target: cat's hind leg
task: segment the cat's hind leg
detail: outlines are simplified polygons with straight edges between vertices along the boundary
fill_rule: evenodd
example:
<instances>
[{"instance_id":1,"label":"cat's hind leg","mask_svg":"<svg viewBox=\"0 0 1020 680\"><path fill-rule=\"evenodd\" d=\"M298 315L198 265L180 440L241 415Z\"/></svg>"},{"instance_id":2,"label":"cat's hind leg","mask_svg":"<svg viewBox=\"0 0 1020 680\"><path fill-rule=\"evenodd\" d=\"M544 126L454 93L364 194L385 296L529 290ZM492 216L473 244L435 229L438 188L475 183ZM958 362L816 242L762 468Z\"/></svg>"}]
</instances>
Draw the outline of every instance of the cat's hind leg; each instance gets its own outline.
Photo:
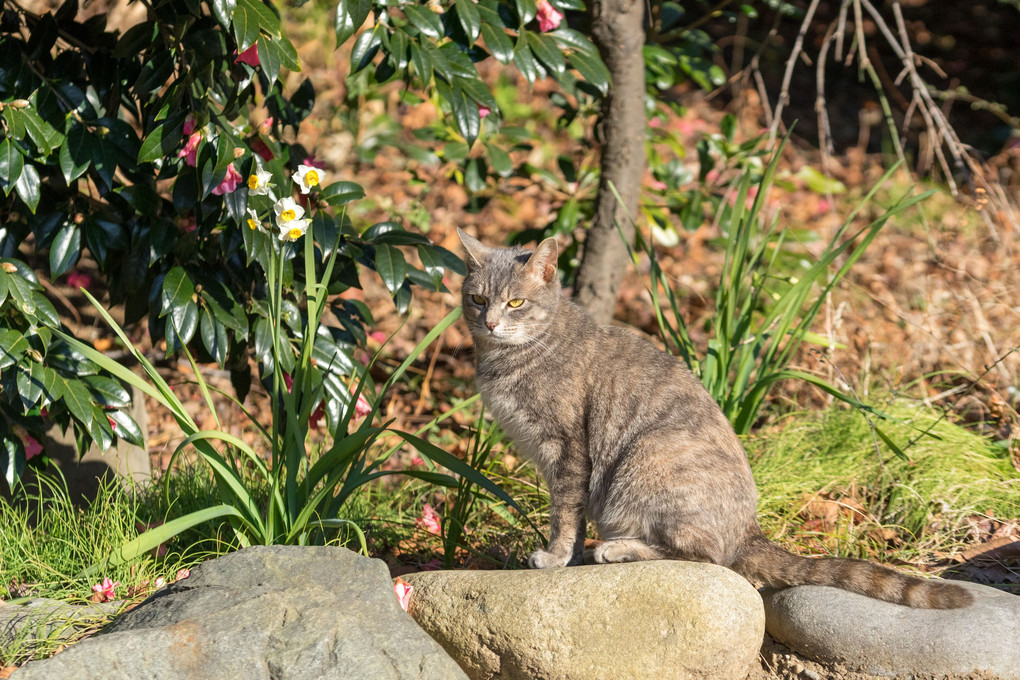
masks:
<instances>
[{"instance_id":1,"label":"cat's hind leg","mask_svg":"<svg viewBox=\"0 0 1020 680\"><path fill-rule=\"evenodd\" d=\"M584 563L589 564L595 563L599 564L617 563L663 559L665 555L657 548L638 539L630 538L626 539L617 539L605 541L593 549L584 551Z\"/></svg>"}]
</instances>

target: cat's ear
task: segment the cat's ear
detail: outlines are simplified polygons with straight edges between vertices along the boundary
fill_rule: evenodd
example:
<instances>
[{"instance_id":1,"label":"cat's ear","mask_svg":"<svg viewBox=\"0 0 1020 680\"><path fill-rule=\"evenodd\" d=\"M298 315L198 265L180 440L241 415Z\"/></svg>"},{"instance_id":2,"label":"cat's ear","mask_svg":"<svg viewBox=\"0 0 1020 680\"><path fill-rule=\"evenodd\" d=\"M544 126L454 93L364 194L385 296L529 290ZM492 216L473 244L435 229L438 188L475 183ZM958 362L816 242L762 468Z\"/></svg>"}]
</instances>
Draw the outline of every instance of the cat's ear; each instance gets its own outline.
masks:
<instances>
[{"instance_id":1,"label":"cat's ear","mask_svg":"<svg viewBox=\"0 0 1020 680\"><path fill-rule=\"evenodd\" d=\"M489 260L491 254L494 249L485 245L459 228L457 228L457 233L464 248L467 256L465 260L468 269L476 269L481 267L485 262Z\"/></svg>"},{"instance_id":2,"label":"cat's ear","mask_svg":"<svg viewBox=\"0 0 1020 680\"><path fill-rule=\"evenodd\" d=\"M542 241L531 255L525 267L526 274L542 284L548 284L556 277L557 271L558 245L555 239L551 237Z\"/></svg>"}]
</instances>

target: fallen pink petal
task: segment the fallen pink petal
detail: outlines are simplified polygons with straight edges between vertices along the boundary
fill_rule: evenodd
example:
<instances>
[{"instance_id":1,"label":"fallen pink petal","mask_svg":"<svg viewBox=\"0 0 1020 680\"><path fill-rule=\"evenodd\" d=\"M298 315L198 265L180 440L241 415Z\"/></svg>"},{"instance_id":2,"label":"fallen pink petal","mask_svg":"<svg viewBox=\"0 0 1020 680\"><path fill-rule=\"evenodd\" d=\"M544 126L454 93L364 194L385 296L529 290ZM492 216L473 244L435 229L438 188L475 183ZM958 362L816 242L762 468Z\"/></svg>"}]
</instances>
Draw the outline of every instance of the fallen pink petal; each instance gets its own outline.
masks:
<instances>
[{"instance_id":1,"label":"fallen pink petal","mask_svg":"<svg viewBox=\"0 0 1020 680\"><path fill-rule=\"evenodd\" d=\"M120 583L112 581L109 577L105 577L102 582L93 585L92 590L95 594L93 599L98 598L98 602L107 602L115 599L115 591L116 587L120 586Z\"/></svg>"},{"instance_id":2,"label":"fallen pink petal","mask_svg":"<svg viewBox=\"0 0 1020 680\"><path fill-rule=\"evenodd\" d=\"M175 581L179 581L185 579L187 579L190 575L190 570L186 568L182 568L177 572L175 577Z\"/></svg>"},{"instance_id":3,"label":"fallen pink petal","mask_svg":"<svg viewBox=\"0 0 1020 680\"><path fill-rule=\"evenodd\" d=\"M401 608L406 612L407 612L413 588L410 584L406 583L402 578L398 577L395 581L394 586L394 590Z\"/></svg>"},{"instance_id":4,"label":"fallen pink petal","mask_svg":"<svg viewBox=\"0 0 1020 680\"><path fill-rule=\"evenodd\" d=\"M435 535L442 535L441 522L441 517L429 504L425 504L423 508L423 516L415 520L416 526L423 529Z\"/></svg>"}]
</instances>

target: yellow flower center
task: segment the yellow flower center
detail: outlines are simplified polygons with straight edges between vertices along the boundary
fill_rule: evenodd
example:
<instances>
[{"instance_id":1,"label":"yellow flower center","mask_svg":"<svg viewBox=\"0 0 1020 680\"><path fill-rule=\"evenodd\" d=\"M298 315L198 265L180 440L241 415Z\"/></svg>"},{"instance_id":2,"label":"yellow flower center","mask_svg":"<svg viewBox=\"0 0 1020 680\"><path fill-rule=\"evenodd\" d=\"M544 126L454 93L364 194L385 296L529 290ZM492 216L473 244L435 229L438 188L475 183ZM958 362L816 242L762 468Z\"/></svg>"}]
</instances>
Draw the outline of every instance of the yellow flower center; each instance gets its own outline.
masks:
<instances>
[{"instance_id":1,"label":"yellow flower center","mask_svg":"<svg viewBox=\"0 0 1020 680\"><path fill-rule=\"evenodd\" d=\"M309 187L318 185L320 180L318 173L314 170L309 170L305 176L305 182Z\"/></svg>"},{"instance_id":2,"label":"yellow flower center","mask_svg":"<svg viewBox=\"0 0 1020 680\"><path fill-rule=\"evenodd\" d=\"M255 219L247 218L247 223L250 229L252 230L256 230L258 226L258 224Z\"/></svg>"},{"instance_id":3,"label":"yellow flower center","mask_svg":"<svg viewBox=\"0 0 1020 680\"><path fill-rule=\"evenodd\" d=\"M302 236L303 232L300 228L292 228L288 233L289 238L292 240L296 240Z\"/></svg>"},{"instance_id":4,"label":"yellow flower center","mask_svg":"<svg viewBox=\"0 0 1020 680\"><path fill-rule=\"evenodd\" d=\"M288 222L296 218L296 213L294 209L287 209L282 211L280 215L280 219L284 222Z\"/></svg>"},{"instance_id":5,"label":"yellow flower center","mask_svg":"<svg viewBox=\"0 0 1020 680\"><path fill-rule=\"evenodd\" d=\"M250 190L256 190L259 186L258 176L254 174L249 177L247 185Z\"/></svg>"}]
</instances>

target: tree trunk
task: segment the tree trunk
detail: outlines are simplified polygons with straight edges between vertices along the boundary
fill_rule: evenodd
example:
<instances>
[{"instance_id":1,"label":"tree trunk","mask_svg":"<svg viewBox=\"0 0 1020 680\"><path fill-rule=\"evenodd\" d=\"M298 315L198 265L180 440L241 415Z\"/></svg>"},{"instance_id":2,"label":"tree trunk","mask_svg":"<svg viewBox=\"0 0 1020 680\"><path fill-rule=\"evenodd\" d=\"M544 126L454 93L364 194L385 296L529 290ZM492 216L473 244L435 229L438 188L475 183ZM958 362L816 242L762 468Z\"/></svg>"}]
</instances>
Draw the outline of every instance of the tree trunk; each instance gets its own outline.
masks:
<instances>
[{"instance_id":1,"label":"tree trunk","mask_svg":"<svg viewBox=\"0 0 1020 680\"><path fill-rule=\"evenodd\" d=\"M645 85L643 53L644 37L644 2L640 0L595 0L592 4L592 38L599 49L612 77L610 89L601 113L601 177L593 222L587 233L574 290L575 300L600 322L607 322L613 317L617 292L628 262L626 243L633 243L640 189L646 162L645 151ZM622 205L610 189L612 183L622 200Z\"/></svg>"}]
</instances>

